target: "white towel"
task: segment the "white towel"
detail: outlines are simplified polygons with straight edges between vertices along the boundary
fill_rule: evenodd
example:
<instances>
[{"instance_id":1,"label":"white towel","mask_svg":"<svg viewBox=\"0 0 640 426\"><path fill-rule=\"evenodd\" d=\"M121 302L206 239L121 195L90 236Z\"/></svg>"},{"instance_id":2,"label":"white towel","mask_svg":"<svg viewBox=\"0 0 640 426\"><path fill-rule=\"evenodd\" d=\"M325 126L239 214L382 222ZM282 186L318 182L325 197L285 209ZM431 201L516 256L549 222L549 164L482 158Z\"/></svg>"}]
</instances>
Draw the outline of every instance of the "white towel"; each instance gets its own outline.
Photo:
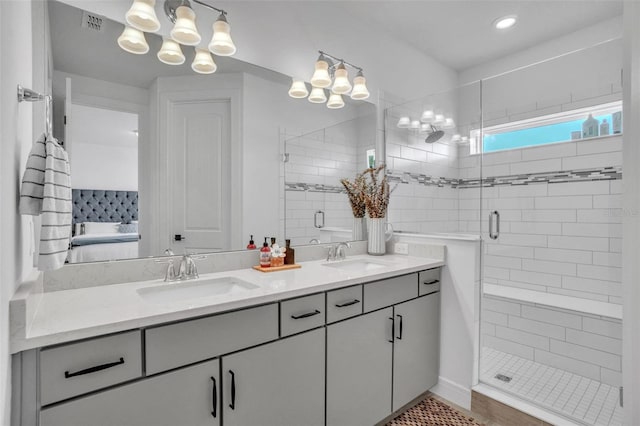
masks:
<instances>
[{"instance_id":1,"label":"white towel","mask_svg":"<svg viewBox=\"0 0 640 426\"><path fill-rule=\"evenodd\" d=\"M34 215L42 215L39 251L38 269L42 271L54 270L63 266L67 255L71 233L72 211L70 177L70 171L67 152L54 140L43 135L35 143L28 158L26 170L23 177L19 210L21 214Z\"/></svg>"}]
</instances>

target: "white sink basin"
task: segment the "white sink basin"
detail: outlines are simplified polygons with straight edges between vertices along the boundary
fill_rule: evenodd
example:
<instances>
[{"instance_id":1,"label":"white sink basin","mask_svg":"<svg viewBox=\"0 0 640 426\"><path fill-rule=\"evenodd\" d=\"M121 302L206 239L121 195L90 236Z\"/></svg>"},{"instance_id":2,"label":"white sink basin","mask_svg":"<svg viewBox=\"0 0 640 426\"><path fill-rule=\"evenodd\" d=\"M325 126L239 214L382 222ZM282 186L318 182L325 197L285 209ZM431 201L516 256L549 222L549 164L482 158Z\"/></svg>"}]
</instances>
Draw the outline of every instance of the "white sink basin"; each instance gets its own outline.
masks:
<instances>
[{"instance_id":1,"label":"white sink basin","mask_svg":"<svg viewBox=\"0 0 640 426\"><path fill-rule=\"evenodd\" d=\"M386 265L388 264L367 259L355 259L351 260L348 260L324 263L323 265L329 267L338 269L349 272L370 272L386 268L390 265Z\"/></svg>"},{"instance_id":2,"label":"white sink basin","mask_svg":"<svg viewBox=\"0 0 640 426\"><path fill-rule=\"evenodd\" d=\"M163 303L217 296L223 296L243 293L258 288L258 286L233 277L223 277L214 279L194 281L184 281L161 285L139 288L137 292L141 298L147 301L157 303Z\"/></svg>"}]
</instances>

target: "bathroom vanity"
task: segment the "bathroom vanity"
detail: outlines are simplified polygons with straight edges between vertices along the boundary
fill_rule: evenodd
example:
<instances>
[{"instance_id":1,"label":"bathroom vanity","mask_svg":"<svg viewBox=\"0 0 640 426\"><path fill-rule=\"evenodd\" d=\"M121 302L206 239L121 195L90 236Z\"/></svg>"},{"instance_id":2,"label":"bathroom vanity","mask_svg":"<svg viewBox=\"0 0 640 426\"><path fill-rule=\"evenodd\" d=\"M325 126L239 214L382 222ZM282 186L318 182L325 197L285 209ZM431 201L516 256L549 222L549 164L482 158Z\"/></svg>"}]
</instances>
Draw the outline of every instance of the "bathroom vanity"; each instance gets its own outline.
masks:
<instances>
[{"instance_id":1,"label":"bathroom vanity","mask_svg":"<svg viewBox=\"0 0 640 426\"><path fill-rule=\"evenodd\" d=\"M127 425L275 425L374 425L397 411L437 383L439 363L440 260L393 255L374 261L366 255L343 262L306 261L300 270L265 274L245 269L201 276L200 281L230 277L256 286L252 289L196 300L145 300L148 289L192 284L187 282L173 284L141 282L42 293L29 335L15 343L22 349L14 355L14 372L21 399L14 402L21 426ZM64 293L82 292L88 306L59 305ZM107 310L114 294L120 293L121 307L113 306L112 323L107 323ZM63 328L86 313L86 324Z\"/></svg>"}]
</instances>

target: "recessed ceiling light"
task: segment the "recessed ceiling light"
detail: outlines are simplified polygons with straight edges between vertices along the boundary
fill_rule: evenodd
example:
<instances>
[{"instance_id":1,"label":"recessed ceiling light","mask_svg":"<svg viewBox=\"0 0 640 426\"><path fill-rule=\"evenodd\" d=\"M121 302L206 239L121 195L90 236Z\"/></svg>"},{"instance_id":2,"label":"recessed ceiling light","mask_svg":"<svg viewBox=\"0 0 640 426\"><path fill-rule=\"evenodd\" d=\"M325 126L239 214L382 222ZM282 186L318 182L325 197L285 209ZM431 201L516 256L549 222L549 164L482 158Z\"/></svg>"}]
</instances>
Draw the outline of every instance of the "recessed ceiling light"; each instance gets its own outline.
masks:
<instances>
[{"instance_id":1,"label":"recessed ceiling light","mask_svg":"<svg viewBox=\"0 0 640 426\"><path fill-rule=\"evenodd\" d=\"M494 22L494 27L499 30L504 30L512 27L516 24L517 20L517 16L515 15L509 15L496 19Z\"/></svg>"}]
</instances>

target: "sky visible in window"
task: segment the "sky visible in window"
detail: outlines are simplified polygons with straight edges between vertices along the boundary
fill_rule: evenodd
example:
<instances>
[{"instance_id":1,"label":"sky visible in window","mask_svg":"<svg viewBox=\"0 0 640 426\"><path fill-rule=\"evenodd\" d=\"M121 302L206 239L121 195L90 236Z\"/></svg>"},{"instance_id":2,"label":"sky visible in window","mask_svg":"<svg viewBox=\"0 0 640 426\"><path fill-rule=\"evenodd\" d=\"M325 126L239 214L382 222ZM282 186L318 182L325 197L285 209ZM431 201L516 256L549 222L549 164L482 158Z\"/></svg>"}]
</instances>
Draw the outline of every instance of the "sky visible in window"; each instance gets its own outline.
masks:
<instances>
[{"instance_id":1,"label":"sky visible in window","mask_svg":"<svg viewBox=\"0 0 640 426\"><path fill-rule=\"evenodd\" d=\"M584 119L570 121L530 128L495 134L488 134L484 136L483 152L489 152L535 146L567 141L571 141L571 133L574 131L582 131L582 126ZM611 114L593 116L601 124L605 118L609 124L609 132L612 133L612 118Z\"/></svg>"}]
</instances>

